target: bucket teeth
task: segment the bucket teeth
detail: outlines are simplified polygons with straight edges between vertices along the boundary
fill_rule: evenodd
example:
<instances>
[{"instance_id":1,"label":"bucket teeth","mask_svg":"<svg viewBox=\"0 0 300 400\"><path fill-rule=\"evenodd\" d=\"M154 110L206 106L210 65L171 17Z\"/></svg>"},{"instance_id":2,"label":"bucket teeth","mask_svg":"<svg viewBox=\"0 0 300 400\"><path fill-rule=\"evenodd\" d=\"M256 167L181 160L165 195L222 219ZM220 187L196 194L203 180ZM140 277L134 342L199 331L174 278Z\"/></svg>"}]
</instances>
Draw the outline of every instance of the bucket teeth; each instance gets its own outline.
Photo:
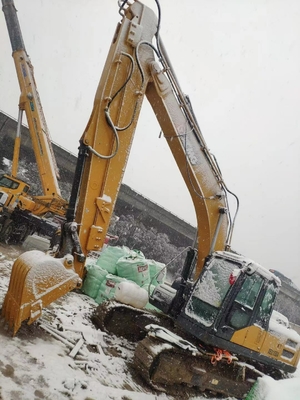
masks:
<instances>
[{"instance_id":1,"label":"bucket teeth","mask_svg":"<svg viewBox=\"0 0 300 400\"><path fill-rule=\"evenodd\" d=\"M2 309L2 315L15 335L21 326L22 321L27 320L29 325L41 316L43 308L70 291L81 285L81 279L75 272L73 266L73 258L69 255L60 259L56 259L37 250L33 250L24 253L16 259L13 265L10 280L9 286Z\"/></svg>"}]
</instances>

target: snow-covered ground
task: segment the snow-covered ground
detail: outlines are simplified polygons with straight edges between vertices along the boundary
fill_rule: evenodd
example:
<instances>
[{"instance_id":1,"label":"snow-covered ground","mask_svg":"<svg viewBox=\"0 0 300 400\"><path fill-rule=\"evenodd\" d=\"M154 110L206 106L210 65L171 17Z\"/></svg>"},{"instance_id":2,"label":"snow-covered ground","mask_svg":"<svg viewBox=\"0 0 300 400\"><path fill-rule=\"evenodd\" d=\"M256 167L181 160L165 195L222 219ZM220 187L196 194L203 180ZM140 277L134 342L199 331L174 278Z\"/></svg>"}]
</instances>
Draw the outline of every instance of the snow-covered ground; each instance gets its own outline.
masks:
<instances>
[{"instance_id":1,"label":"snow-covered ground","mask_svg":"<svg viewBox=\"0 0 300 400\"><path fill-rule=\"evenodd\" d=\"M45 310L41 321L30 326L24 324L13 339L3 320L0 325L0 400L37 400L41 399L58 400L68 399L75 400L171 400L176 398L162 393L155 393L142 382L131 367L131 362L133 355L133 344L113 336L104 335L95 329L90 320L90 315L97 304L91 299L83 294L72 292L55 302ZM257 400L295 400L300 399L300 371L293 378L283 381L277 382L268 377L262 379L259 385ZM0 251L7 256L0 263L0 305L2 304L8 285L13 260L17 255L18 249L10 246L4 247L0 246ZM72 355L72 350L78 342L83 343L75 359ZM54 328L60 336L54 337L49 331ZM193 400L208 399L202 395L193 398Z\"/></svg>"}]
</instances>

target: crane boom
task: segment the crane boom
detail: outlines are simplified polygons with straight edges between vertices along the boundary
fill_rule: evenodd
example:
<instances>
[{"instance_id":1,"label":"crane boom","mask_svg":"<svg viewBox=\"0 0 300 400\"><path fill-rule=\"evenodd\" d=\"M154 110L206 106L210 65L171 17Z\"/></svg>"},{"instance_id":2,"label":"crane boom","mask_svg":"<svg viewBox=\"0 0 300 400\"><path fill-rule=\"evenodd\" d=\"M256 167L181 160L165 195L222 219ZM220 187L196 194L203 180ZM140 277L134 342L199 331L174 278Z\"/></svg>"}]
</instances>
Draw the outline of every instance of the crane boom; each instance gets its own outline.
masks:
<instances>
[{"instance_id":1,"label":"crane boom","mask_svg":"<svg viewBox=\"0 0 300 400\"><path fill-rule=\"evenodd\" d=\"M47 126L42 106L34 76L34 70L29 57L26 51L15 7L13 0L2 0L3 10L5 17L13 53L13 57L17 74L19 84L21 91L19 103L19 109L25 112L27 119L31 139L41 181L44 196L50 196L59 199L61 195L57 180L59 178L59 174L51 142L50 134ZM16 167L13 171L13 176L16 172ZM17 136L17 141L19 140L19 136Z\"/></svg>"}]
</instances>

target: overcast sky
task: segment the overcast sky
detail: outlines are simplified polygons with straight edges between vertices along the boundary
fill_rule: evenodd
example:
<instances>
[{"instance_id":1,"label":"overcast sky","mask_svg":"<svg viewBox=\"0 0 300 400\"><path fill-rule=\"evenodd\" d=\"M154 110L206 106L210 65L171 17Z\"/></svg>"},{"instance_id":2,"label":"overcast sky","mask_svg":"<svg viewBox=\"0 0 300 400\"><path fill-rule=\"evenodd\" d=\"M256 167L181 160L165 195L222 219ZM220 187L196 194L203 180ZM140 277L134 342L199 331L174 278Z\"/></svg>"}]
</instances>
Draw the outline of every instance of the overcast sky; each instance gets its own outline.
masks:
<instances>
[{"instance_id":1,"label":"overcast sky","mask_svg":"<svg viewBox=\"0 0 300 400\"><path fill-rule=\"evenodd\" d=\"M299 181L300 159L299 109L300 97L300 0L223 0L161 0L162 16L161 35L182 89L190 97L207 144L217 158L227 185L239 197L241 204L233 239L233 248L269 268L275 268L295 279L300 287L299 243L300 239L300 185ZM77 154L78 141L89 118L96 89L115 28L120 17L116 0L15 0L22 31L27 51L35 68L35 76L51 136L56 143ZM195 213L186 188L163 138L159 139L160 128L145 99L124 181L129 186L191 223L195 225ZM0 109L17 118L19 90L5 21L3 14L0 19L0 45L1 51L0 74ZM146 4L156 10L155 0L146 0Z\"/></svg>"}]
</instances>

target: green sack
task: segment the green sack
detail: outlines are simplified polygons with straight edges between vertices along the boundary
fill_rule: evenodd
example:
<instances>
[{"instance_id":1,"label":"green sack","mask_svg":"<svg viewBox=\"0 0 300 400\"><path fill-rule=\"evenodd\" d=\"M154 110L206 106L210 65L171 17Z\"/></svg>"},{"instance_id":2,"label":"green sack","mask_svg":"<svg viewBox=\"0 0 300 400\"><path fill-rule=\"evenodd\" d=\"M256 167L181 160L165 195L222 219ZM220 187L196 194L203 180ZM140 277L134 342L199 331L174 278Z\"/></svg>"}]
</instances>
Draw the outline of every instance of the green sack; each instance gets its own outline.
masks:
<instances>
[{"instance_id":1,"label":"green sack","mask_svg":"<svg viewBox=\"0 0 300 400\"><path fill-rule=\"evenodd\" d=\"M245 400L263 400L267 397L268 387L267 382L263 379L265 378L258 378L248 393ZM265 377L269 380L268 381L273 379L270 377Z\"/></svg>"},{"instance_id":2,"label":"green sack","mask_svg":"<svg viewBox=\"0 0 300 400\"><path fill-rule=\"evenodd\" d=\"M152 294L156 286L152 284L148 284L150 283L143 285L142 288L146 290L148 294L148 296Z\"/></svg>"},{"instance_id":3,"label":"green sack","mask_svg":"<svg viewBox=\"0 0 300 400\"><path fill-rule=\"evenodd\" d=\"M136 283L140 286L150 283L150 279L149 266L143 254L135 251L134 251L128 256L122 257L118 260L116 265L117 267L117 275L132 281Z\"/></svg>"},{"instance_id":4,"label":"green sack","mask_svg":"<svg viewBox=\"0 0 300 400\"><path fill-rule=\"evenodd\" d=\"M166 276L166 268L164 263L158 262L154 260L148 259L146 260L149 266L150 280L151 284L156 286L161 283L164 283Z\"/></svg>"},{"instance_id":5,"label":"green sack","mask_svg":"<svg viewBox=\"0 0 300 400\"><path fill-rule=\"evenodd\" d=\"M86 266L87 272L81 289L83 293L95 299L97 296L100 286L102 282L105 278L108 273L108 272L97 265L95 264L91 264Z\"/></svg>"},{"instance_id":6,"label":"green sack","mask_svg":"<svg viewBox=\"0 0 300 400\"><path fill-rule=\"evenodd\" d=\"M100 286L97 296L95 300L100 305L103 301L114 298L117 285L121 282L127 280L125 279L112 274L107 274Z\"/></svg>"},{"instance_id":7,"label":"green sack","mask_svg":"<svg viewBox=\"0 0 300 400\"><path fill-rule=\"evenodd\" d=\"M101 253L96 263L98 265L102 268L106 270L108 272L114 275L117 275L116 264L119 258L130 254L130 250L128 247L124 246L120 247L121 246L107 246Z\"/></svg>"},{"instance_id":8,"label":"green sack","mask_svg":"<svg viewBox=\"0 0 300 400\"><path fill-rule=\"evenodd\" d=\"M142 258L146 258L145 257L142 251L136 249L132 249L131 251L130 249L130 255L133 256L138 256Z\"/></svg>"}]
</instances>

